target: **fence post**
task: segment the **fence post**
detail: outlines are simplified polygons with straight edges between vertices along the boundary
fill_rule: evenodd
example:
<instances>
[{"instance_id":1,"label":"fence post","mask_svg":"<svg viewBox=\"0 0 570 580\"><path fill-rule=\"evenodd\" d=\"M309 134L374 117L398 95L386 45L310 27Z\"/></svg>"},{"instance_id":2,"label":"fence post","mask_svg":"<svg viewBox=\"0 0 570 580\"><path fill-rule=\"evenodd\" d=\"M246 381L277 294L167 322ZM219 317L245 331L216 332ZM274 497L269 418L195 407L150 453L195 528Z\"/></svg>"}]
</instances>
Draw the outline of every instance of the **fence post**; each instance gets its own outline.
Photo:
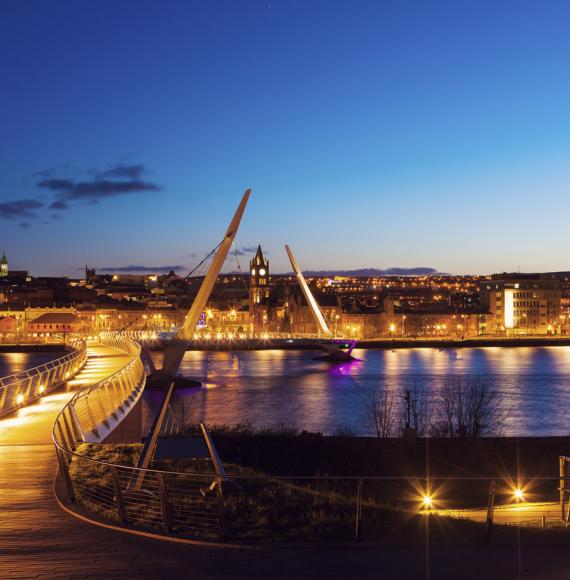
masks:
<instances>
[{"instance_id":1,"label":"fence post","mask_svg":"<svg viewBox=\"0 0 570 580\"><path fill-rule=\"evenodd\" d=\"M355 526L355 539L357 542L360 541L361 533L362 507L363 486L363 482L360 478L357 483L356 511Z\"/></svg>"},{"instance_id":2,"label":"fence post","mask_svg":"<svg viewBox=\"0 0 570 580\"><path fill-rule=\"evenodd\" d=\"M75 503L75 496L72 481L69 472L67 461L63 456L63 453L60 449L56 448L56 452L58 460L60 472L64 480L66 486L66 490L68 498L71 503Z\"/></svg>"},{"instance_id":3,"label":"fence post","mask_svg":"<svg viewBox=\"0 0 570 580\"><path fill-rule=\"evenodd\" d=\"M224 513L224 503L222 485L222 479L217 477L217 502L218 514L220 529L221 539L225 538L226 532L226 527Z\"/></svg>"},{"instance_id":4,"label":"fence post","mask_svg":"<svg viewBox=\"0 0 570 580\"><path fill-rule=\"evenodd\" d=\"M87 442L79 419L73 402L69 402L68 406L70 418L72 422L77 434L80 441Z\"/></svg>"},{"instance_id":5,"label":"fence post","mask_svg":"<svg viewBox=\"0 0 570 580\"><path fill-rule=\"evenodd\" d=\"M487 514L486 522L487 528L487 537L490 541L491 538L493 526L494 509L495 499L495 489L496 485L495 480L491 480L489 487L489 492Z\"/></svg>"},{"instance_id":6,"label":"fence post","mask_svg":"<svg viewBox=\"0 0 570 580\"><path fill-rule=\"evenodd\" d=\"M167 532L172 532L172 518L168 498L166 483L164 477L163 473L158 473L157 476L158 480L159 492L161 508L163 519L164 526Z\"/></svg>"},{"instance_id":7,"label":"fence post","mask_svg":"<svg viewBox=\"0 0 570 580\"><path fill-rule=\"evenodd\" d=\"M562 522L566 525L567 524L565 504L566 500L565 479L565 468L566 458L562 456L559 459L559 468L560 484L559 488L560 496L561 518Z\"/></svg>"},{"instance_id":8,"label":"fence post","mask_svg":"<svg viewBox=\"0 0 570 580\"><path fill-rule=\"evenodd\" d=\"M73 432L70 427L64 410L61 414L61 419L62 417L69 445L72 451L76 451L75 438ZM61 434L62 432L61 423L58 419L57 423Z\"/></svg>"},{"instance_id":9,"label":"fence post","mask_svg":"<svg viewBox=\"0 0 570 580\"><path fill-rule=\"evenodd\" d=\"M128 518L120 483L119 475L116 467L112 465L111 469L116 502L119 518L124 524L128 524Z\"/></svg>"}]
</instances>

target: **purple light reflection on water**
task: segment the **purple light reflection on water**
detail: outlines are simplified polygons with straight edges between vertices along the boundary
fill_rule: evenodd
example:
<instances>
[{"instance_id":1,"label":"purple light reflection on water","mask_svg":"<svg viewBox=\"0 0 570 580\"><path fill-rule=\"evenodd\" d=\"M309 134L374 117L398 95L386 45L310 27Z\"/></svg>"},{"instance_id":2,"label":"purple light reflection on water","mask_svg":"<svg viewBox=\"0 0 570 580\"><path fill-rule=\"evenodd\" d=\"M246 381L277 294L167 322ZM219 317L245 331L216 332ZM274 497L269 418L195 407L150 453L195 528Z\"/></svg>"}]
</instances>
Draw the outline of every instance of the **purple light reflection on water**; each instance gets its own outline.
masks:
<instances>
[{"instance_id":1,"label":"purple light reflection on water","mask_svg":"<svg viewBox=\"0 0 570 580\"><path fill-rule=\"evenodd\" d=\"M331 375L335 376L339 376L348 375L356 371L362 362L361 360L353 360L337 364L333 364L328 371Z\"/></svg>"},{"instance_id":2,"label":"purple light reflection on water","mask_svg":"<svg viewBox=\"0 0 570 580\"><path fill-rule=\"evenodd\" d=\"M250 422L257 425L290 424L302 429L331 433L348 428L356 434L369 434L370 430L362 424L367 399L376 392L386 390L401 398L404 388L416 385L425 389L433 399L446 381L453 377L478 377L498 391L500 407L505 416L502 431L503 435L567 435L570 430L570 347L528 347L512 348L490 347L455 350L441 349L357 350L354 355L362 360L333 365L312 358L319 353L308 351L187 352L180 371L185 375L202 381L208 386L196 393L184 394L185 400L191 400L199 418L209 423L230 423Z\"/></svg>"}]
</instances>

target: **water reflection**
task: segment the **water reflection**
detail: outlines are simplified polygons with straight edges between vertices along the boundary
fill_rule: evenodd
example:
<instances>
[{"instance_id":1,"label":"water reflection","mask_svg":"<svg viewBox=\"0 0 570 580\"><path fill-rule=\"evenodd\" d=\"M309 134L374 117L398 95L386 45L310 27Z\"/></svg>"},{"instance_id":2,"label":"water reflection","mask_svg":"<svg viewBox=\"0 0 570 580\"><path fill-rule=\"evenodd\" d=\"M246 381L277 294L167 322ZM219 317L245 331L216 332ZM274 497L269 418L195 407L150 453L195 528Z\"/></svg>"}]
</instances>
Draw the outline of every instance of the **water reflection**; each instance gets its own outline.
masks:
<instances>
[{"instance_id":1,"label":"water reflection","mask_svg":"<svg viewBox=\"0 0 570 580\"><path fill-rule=\"evenodd\" d=\"M0 353L0 378L20 372L33 367L39 366L63 355L63 352L35 353L16 352L14 353Z\"/></svg>"},{"instance_id":2,"label":"water reflection","mask_svg":"<svg viewBox=\"0 0 570 580\"><path fill-rule=\"evenodd\" d=\"M230 423L249 422L259 425L286 423L304 429L331 433L348 428L356 434L369 434L369 429L362 422L367 399L376 392L388 391L399 397L404 388L423 387L433 398L449 380L473 377L486 382L500 394L498 399L502 416L502 435L567 435L570 422L570 347L525 347L515 348L492 347L454 350L439 349L360 350L355 353L359 361L334 365L312 359L317 353L300 351L187 352L180 371L185 375L202 380L208 388L186 395L193 400L200 418L210 423Z\"/></svg>"}]
</instances>

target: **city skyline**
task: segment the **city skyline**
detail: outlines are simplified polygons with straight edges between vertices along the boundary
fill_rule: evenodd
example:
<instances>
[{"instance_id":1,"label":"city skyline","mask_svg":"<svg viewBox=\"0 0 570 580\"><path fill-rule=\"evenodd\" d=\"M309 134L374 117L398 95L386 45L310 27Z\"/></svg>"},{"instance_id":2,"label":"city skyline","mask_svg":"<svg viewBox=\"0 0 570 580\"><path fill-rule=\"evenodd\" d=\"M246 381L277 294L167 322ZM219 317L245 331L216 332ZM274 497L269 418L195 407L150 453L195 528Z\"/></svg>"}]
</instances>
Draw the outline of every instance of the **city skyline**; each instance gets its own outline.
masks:
<instances>
[{"instance_id":1,"label":"city skyline","mask_svg":"<svg viewBox=\"0 0 570 580\"><path fill-rule=\"evenodd\" d=\"M177 266L190 270L219 242L218 235L246 188L253 187L252 199L235 245L240 253L261 243L276 273L290 271L282 245L291 244L304 270L345 270L425 267L454 274L569 270L564 251L570 241L564 218L570 204L564 188L568 180L570 78L565 61L570 45L564 26L570 10L562 1L539 11L531 3L479 4L470 8L449 3L411 7L364 2L355 7L339 4L272 1L246 3L170 3L168 9L149 2L79 6L71 2L35 6L34 11L13 2L4 11L0 29L0 59L8 89L0 92L0 117L4 138L0 144L0 251L6 251L13 269L25 269L36 275L79 275L85 264L118 271L137 264L154 271Z\"/></svg>"}]
</instances>

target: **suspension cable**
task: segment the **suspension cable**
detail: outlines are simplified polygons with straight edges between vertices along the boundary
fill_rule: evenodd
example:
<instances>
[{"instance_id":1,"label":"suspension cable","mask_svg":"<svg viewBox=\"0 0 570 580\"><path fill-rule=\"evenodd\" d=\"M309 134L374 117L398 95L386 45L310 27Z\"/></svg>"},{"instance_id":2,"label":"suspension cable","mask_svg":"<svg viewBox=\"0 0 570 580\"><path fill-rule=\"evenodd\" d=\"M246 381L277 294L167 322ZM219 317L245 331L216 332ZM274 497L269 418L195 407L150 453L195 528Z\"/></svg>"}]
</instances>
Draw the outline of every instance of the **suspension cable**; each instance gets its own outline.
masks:
<instances>
[{"instance_id":1,"label":"suspension cable","mask_svg":"<svg viewBox=\"0 0 570 580\"><path fill-rule=\"evenodd\" d=\"M211 250L209 254L204 257L201 262L186 275L184 279L185 281L189 279L194 272L207 261L217 250L220 247L224 240L222 240L215 248Z\"/></svg>"}]
</instances>

